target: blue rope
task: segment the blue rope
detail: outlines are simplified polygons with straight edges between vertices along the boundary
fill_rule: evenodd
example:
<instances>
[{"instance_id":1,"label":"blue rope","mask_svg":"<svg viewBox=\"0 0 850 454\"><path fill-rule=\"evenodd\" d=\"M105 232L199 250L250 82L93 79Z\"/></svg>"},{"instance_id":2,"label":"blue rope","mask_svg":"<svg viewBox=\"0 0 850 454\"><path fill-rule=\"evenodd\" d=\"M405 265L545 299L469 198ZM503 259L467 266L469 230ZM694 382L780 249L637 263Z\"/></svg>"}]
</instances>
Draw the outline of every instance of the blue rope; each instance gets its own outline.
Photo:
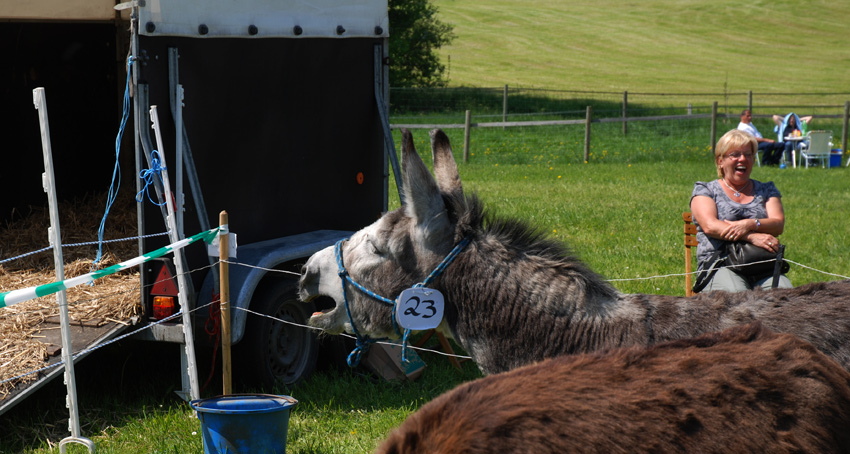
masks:
<instances>
[{"instance_id":1,"label":"blue rope","mask_svg":"<svg viewBox=\"0 0 850 454\"><path fill-rule=\"evenodd\" d=\"M369 290L352 278L345 268L342 259L341 244L348 239L344 238L336 242L334 251L338 267L338 274L341 279L344 303L345 308L356 339L356 346L347 358L347 362L350 367L354 367L358 365L362 356L376 340L361 336L355 325L350 309L347 294L347 284L349 283L365 294L379 301L392 306L392 313L391 318L395 332L402 336L402 353L401 358L404 363L410 362L407 358L408 340L411 330L406 328L402 334L399 328L398 323L394 314L397 301L379 295ZM421 288L428 284L441 274L470 242L470 237L466 237L458 243L433 271L422 282L415 284L413 288Z\"/></svg>"},{"instance_id":2,"label":"blue rope","mask_svg":"<svg viewBox=\"0 0 850 454\"><path fill-rule=\"evenodd\" d=\"M335 255L338 266L338 274L341 279L343 296L345 309L356 339L355 349L348 355L346 361L349 367L356 367L360 362L364 353L366 353L372 344L377 341L361 335L358 331L350 310L347 294L347 283L350 282L358 289L378 300L393 305L393 301L376 294L370 291L352 279L348 274L342 262L341 245L346 239L341 239L335 245Z\"/></svg>"},{"instance_id":3,"label":"blue rope","mask_svg":"<svg viewBox=\"0 0 850 454\"><path fill-rule=\"evenodd\" d=\"M109 212L117 197L121 179L119 162L120 148L123 135L129 115L130 109L130 97L129 92L130 84L130 80L133 58L129 56L127 64L127 76L123 101L123 111L118 133L115 142L115 163L113 171L111 184L108 192L107 199L106 208L98 229L98 248L96 256L92 264L92 270L102 257L102 245L106 221Z\"/></svg>"},{"instance_id":4,"label":"blue rope","mask_svg":"<svg viewBox=\"0 0 850 454\"><path fill-rule=\"evenodd\" d=\"M426 278L423 282L415 284L413 288L421 288L426 286L443 272L452 262L456 257L470 242L470 237L466 237L457 244L453 249L443 260ZM401 358L404 363L410 362L407 358L408 343L407 340L411 330L409 329L405 329L402 344L402 353ZM395 318L393 318L394 323L395 325Z\"/></svg>"},{"instance_id":5,"label":"blue rope","mask_svg":"<svg viewBox=\"0 0 850 454\"><path fill-rule=\"evenodd\" d=\"M434 279L440 275L452 262L461 251L468 245L471 240L471 237L466 237L457 244L453 249L433 271L426 278L423 282L414 285L414 287L423 287L429 284Z\"/></svg>"},{"instance_id":6,"label":"blue rope","mask_svg":"<svg viewBox=\"0 0 850 454\"><path fill-rule=\"evenodd\" d=\"M143 169L138 176L145 181L144 187L136 194L136 202L142 202L143 197L143 193L146 194L151 203L157 206L163 206L167 202L158 203L153 201L150 195L149 187L153 182L153 177L158 177L162 181L160 173L167 168L161 166L160 163L159 154L157 150L153 150L151 153L151 169Z\"/></svg>"},{"instance_id":7,"label":"blue rope","mask_svg":"<svg viewBox=\"0 0 850 454\"><path fill-rule=\"evenodd\" d=\"M118 239L104 240L99 242L97 241L74 243L62 244L62 248L68 247L72 247L93 245L103 243L110 243L141 239L167 235L167 232L162 232L160 233L150 234L133 237L129 237ZM0 260L0 264L5 263L53 249L53 246L48 246L43 248L16 256Z\"/></svg>"}]
</instances>

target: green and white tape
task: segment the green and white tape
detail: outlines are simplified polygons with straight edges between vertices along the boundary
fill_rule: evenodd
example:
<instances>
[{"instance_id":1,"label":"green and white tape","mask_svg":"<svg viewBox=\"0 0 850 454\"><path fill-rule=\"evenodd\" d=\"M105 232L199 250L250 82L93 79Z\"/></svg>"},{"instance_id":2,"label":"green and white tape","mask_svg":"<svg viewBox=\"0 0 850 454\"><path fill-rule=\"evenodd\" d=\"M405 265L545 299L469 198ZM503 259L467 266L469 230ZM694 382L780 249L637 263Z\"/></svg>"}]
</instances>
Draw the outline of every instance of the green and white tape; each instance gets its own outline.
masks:
<instances>
[{"instance_id":1,"label":"green and white tape","mask_svg":"<svg viewBox=\"0 0 850 454\"><path fill-rule=\"evenodd\" d=\"M176 242L146 254L88 274L68 279L58 282L0 293L0 308L10 306L25 301L48 295L72 288L121 271L128 269L145 262L165 255L200 240L210 243L217 235L219 228L215 228L192 236Z\"/></svg>"}]
</instances>

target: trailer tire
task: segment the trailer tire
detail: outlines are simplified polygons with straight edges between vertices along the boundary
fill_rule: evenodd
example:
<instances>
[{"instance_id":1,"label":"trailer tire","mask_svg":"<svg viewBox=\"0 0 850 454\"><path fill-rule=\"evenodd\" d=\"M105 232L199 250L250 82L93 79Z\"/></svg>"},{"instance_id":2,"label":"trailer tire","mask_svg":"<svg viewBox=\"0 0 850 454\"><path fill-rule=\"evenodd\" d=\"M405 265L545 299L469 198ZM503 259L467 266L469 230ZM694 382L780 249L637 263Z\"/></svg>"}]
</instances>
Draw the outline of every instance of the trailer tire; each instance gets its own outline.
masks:
<instances>
[{"instance_id":1,"label":"trailer tire","mask_svg":"<svg viewBox=\"0 0 850 454\"><path fill-rule=\"evenodd\" d=\"M305 379L315 370L318 352L318 343L314 330L274 320L278 319L304 326L314 310L312 304L301 302L297 296L297 282L287 280L273 283L259 288L252 299L251 310L274 318L274 319L249 313L245 328L245 334L236 351L244 362L239 373L243 383L249 386L257 386L270 391L276 385L293 385Z\"/></svg>"}]
</instances>

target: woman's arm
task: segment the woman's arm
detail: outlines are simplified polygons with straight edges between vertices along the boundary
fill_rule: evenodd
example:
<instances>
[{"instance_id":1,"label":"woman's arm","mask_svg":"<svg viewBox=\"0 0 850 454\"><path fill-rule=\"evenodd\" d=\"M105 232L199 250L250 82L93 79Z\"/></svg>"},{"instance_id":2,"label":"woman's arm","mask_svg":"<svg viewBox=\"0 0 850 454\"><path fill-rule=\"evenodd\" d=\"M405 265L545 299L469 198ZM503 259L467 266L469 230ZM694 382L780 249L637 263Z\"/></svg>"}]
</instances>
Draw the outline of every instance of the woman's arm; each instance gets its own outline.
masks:
<instances>
[{"instance_id":1,"label":"woman's arm","mask_svg":"<svg viewBox=\"0 0 850 454\"><path fill-rule=\"evenodd\" d=\"M724 240L723 233L727 227L727 223L718 219L717 207L715 202L711 197L699 195L695 195L691 201L691 209L692 215L705 234L713 238Z\"/></svg>"},{"instance_id":2,"label":"woman's arm","mask_svg":"<svg viewBox=\"0 0 850 454\"><path fill-rule=\"evenodd\" d=\"M784 211L779 197L771 197L766 204L767 217L757 219L744 219L733 221L719 220L717 216L717 208L713 199L706 196L694 196L691 201L691 210L694 218L700 226L705 234L713 238L728 241L744 240L762 248L775 252L780 244L776 237L784 231Z\"/></svg>"}]
</instances>

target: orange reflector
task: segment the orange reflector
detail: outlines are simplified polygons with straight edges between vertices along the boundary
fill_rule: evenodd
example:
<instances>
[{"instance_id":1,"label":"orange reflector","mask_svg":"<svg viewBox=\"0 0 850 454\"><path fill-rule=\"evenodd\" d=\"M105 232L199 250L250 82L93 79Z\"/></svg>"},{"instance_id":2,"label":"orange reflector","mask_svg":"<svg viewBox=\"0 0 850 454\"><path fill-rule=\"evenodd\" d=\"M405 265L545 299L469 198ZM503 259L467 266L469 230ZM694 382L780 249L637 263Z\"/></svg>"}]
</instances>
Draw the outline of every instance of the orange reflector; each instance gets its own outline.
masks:
<instances>
[{"instance_id":1,"label":"orange reflector","mask_svg":"<svg viewBox=\"0 0 850 454\"><path fill-rule=\"evenodd\" d=\"M165 296L156 296L153 300L153 319L160 320L175 314L175 305L173 297Z\"/></svg>"},{"instance_id":2,"label":"orange reflector","mask_svg":"<svg viewBox=\"0 0 850 454\"><path fill-rule=\"evenodd\" d=\"M363 184L365 178L363 172L358 172L356 176L356 180L358 184Z\"/></svg>"}]
</instances>

